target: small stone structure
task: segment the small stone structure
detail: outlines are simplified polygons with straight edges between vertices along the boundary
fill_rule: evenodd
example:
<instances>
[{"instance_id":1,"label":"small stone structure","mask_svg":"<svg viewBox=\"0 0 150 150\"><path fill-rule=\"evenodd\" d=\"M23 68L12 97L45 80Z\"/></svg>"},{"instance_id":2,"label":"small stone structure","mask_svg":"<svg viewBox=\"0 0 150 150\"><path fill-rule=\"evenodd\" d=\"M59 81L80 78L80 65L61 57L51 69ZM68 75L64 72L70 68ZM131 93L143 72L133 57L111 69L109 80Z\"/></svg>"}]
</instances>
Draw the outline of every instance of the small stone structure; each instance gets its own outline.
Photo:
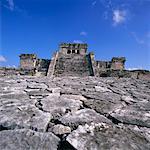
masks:
<instances>
[{"instance_id":1,"label":"small stone structure","mask_svg":"<svg viewBox=\"0 0 150 150\"><path fill-rule=\"evenodd\" d=\"M111 69L118 70L123 70L124 68L124 64L126 60L125 57L119 57L121 58L115 57L113 57L111 63Z\"/></svg>"},{"instance_id":2,"label":"small stone structure","mask_svg":"<svg viewBox=\"0 0 150 150\"><path fill-rule=\"evenodd\" d=\"M20 57L20 68L23 69L27 70L31 70L35 68L36 68L37 56L34 54L21 54Z\"/></svg>"},{"instance_id":3,"label":"small stone structure","mask_svg":"<svg viewBox=\"0 0 150 150\"><path fill-rule=\"evenodd\" d=\"M20 57L20 68L22 72L25 72L22 74L29 74L34 75L36 72L37 76L39 73L39 75L43 74L41 75L46 75L46 73L48 70L49 65L50 61L51 60L43 59L38 59L36 55L34 54L21 54Z\"/></svg>"},{"instance_id":4,"label":"small stone structure","mask_svg":"<svg viewBox=\"0 0 150 150\"><path fill-rule=\"evenodd\" d=\"M42 59L38 59L36 55L34 54L21 54L20 57L20 67L22 70L26 70L31 71L32 75L34 71L34 74L41 75L41 74L49 76L66 76L64 75L71 76L100 76L100 75L102 71L113 70L124 70L125 57L113 57L111 61L98 61L94 59L94 53L87 53L88 48L88 44L70 43L61 43L59 47L59 51L56 52L53 56L51 60Z\"/></svg>"}]
</instances>

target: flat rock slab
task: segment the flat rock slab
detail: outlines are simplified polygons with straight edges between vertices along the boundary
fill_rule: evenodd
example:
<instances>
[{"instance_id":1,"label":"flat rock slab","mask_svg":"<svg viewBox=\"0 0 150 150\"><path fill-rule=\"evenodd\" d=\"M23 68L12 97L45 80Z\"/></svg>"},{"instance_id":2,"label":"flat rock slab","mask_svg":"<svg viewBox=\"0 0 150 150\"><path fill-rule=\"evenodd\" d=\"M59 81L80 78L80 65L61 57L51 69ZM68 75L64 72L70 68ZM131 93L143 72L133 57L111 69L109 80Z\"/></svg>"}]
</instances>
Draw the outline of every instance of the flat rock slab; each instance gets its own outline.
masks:
<instances>
[{"instance_id":1,"label":"flat rock slab","mask_svg":"<svg viewBox=\"0 0 150 150\"><path fill-rule=\"evenodd\" d=\"M138 150L142 149L145 150L149 150L150 143L149 142L145 137L139 134L138 134L127 128L123 128L118 126L112 126L107 124L101 123L99 124L94 124L82 126L80 126L67 137L67 141L75 148L78 150L111 150L109 149L118 150L133 150L131 149Z\"/></svg>"},{"instance_id":2,"label":"flat rock slab","mask_svg":"<svg viewBox=\"0 0 150 150\"><path fill-rule=\"evenodd\" d=\"M80 125L89 124L92 122L96 123L100 123L104 122L105 123L112 124L112 122L108 119L102 115L99 114L95 111L91 109L83 109L79 110L73 113L68 113L61 118L59 119L62 123L67 125L75 127L74 126L78 127L76 126Z\"/></svg>"},{"instance_id":3,"label":"flat rock slab","mask_svg":"<svg viewBox=\"0 0 150 150\"><path fill-rule=\"evenodd\" d=\"M27 88L32 89L46 89L48 86L46 84L38 82L39 81L33 81L35 80L31 81L28 81Z\"/></svg>"},{"instance_id":4,"label":"flat rock slab","mask_svg":"<svg viewBox=\"0 0 150 150\"><path fill-rule=\"evenodd\" d=\"M110 93L111 94L106 93L102 93L104 94L98 95L94 94L96 95L89 94L91 95L87 94L83 96L88 97L87 100L84 100L84 105L85 105L89 108L93 109L102 114L108 114L119 108L121 108L126 105L125 104L124 102L121 102L120 96L116 94Z\"/></svg>"},{"instance_id":5,"label":"flat rock slab","mask_svg":"<svg viewBox=\"0 0 150 150\"><path fill-rule=\"evenodd\" d=\"M57 113L61 115L65 114L68 111L74 112L78 110L82 106L82 102L79 100L77 100L75 99L62 96L62 97L57 94L59 93L55 93L51 94L47 97L41 100L41 102L43 110L49 112L53 114L57 114Z\"/></svg>"},{"instance_id":6,"label":"flat rock slab","mask_svg":"<svg viewBox=\"0 0 150 150\"><path fill-rule=\"evenodd\" d=\"M30 130L26 129L23 129L19 130L9 130L1 131L0 134L0 149L3 150L25 150L29 149L34 150L57 150L60 139L53 134L49 132L50 133L43 133L37 132Z\"/></svg>"},{"instance_id":7,"label":"flat rock slab","mask_svg":"<svg viewBox=\"0 0 150 150\"><path fill-rule=\"evenodd\" d=\"M46 113L41 111L33 105L29 105L30 104L26 105L20 105L18 106L16 105L1 107L0 116L0 125L4 128L12 129L21 128L25 128L32 129L38 131L45 131L50 120L51 120L52 116L50 113Z\"/></svg>"},{"instance_id":8,"label":"flat rock slab","mask_svg":"<svg viewBox=\"0 0 150 150\"><path fill-rule=\"evenodd\" d=\"M115 110L114 112L110 114L110 115L123 123L134 125L140 126L142 127L146 127L150 128L150 102L146 102L148 103L142 103L140 106L139 102L137 105L133 105L129 107L127 107L120 109Z\"/></svg>"}]
</instances>

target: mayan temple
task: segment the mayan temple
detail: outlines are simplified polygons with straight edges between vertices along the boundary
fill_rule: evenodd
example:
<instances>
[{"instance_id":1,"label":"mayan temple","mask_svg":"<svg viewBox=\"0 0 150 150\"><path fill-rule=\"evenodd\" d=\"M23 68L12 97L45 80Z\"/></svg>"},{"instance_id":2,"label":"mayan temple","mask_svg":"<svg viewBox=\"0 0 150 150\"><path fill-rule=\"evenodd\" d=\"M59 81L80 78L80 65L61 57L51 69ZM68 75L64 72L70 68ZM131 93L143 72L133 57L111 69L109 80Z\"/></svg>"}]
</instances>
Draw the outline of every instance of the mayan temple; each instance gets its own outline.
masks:
<instances>
[{"instance_id":1,"label":"mayan temple","mask_svg":"<svg viewBox=\"0 0 150 150\"><path fill-rule=\"evenodd\" d=\"M124 64L125 66L125 57L113 57L111 61L99 61L95 60L93 51L88 53L88 45L86 44L72 43L63 43L59 45L59 50L55 52L51 60L44 59L40 59L34 54L21 54L20 57L20 68L27 71L28 72L38 75L46 75L51 77L54 76L97 76L102 75L102 73L107 71L114 70L123 70L125 69Z\"/></svg>"}]
</instances>

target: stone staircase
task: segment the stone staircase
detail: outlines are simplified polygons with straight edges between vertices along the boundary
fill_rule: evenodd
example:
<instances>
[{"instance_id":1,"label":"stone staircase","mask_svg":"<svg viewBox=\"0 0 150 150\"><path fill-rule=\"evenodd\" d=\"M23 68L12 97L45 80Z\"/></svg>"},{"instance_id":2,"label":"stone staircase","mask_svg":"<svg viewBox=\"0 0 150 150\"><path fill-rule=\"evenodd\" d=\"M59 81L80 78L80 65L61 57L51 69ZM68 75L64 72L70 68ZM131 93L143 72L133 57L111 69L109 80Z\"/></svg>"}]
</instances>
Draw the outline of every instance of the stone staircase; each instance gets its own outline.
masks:
<instances>
[{"instance_id":1,"label":"stone staircase","mask_svg":"<svg viewBox=\"0 0 150 150\"><path fill-rule=\"evenodd\" d=\"M64 55L60 54L57 59L55 66L55 70L53 75L56 76L87 76L91 75L91 71L89 70L91 66L89 65L89 61L86 55Z\"/></svg>"},{"instance_id":2,"label":"stone staircase","mask_svg":"<svg viewBox=\"0 0 150 150\"><path fill-rule=\"evenodd\" d=\"M58 52L56 52L53 56L51 61L49 67L48 71L47 76L51 77L56 76L94 76L94 69L93 71L91 56L89 55L63 55L62 53Z\"/></svg>"}]
</instances>

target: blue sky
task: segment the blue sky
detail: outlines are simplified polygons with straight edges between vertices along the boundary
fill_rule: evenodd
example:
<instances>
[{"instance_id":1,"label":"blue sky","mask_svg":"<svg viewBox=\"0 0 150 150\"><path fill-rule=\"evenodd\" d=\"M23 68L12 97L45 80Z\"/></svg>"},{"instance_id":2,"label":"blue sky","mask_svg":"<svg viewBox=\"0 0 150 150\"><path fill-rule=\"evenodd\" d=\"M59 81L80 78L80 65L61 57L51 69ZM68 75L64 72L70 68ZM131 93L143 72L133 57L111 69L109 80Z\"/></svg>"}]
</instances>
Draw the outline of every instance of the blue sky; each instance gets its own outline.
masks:
<instances>
[{"instance_id":1,"label":"blue sky","mask_svg":"<svg viewBox=\"0 0 150 150\"><path fill-rule=\"evenodd\" d=\"M62 42L79 42L88 43L89 47L89 51L94 51L97 60L109 60L114 56L125 56L127 60L126 63L126 68L135 68L150 69L150 0L0 0L0 66L19 66L19 54L24 53L36 53L41 58L51 58L53 52L58 49L58 45Z\"/></svg>"}]
</instances>

